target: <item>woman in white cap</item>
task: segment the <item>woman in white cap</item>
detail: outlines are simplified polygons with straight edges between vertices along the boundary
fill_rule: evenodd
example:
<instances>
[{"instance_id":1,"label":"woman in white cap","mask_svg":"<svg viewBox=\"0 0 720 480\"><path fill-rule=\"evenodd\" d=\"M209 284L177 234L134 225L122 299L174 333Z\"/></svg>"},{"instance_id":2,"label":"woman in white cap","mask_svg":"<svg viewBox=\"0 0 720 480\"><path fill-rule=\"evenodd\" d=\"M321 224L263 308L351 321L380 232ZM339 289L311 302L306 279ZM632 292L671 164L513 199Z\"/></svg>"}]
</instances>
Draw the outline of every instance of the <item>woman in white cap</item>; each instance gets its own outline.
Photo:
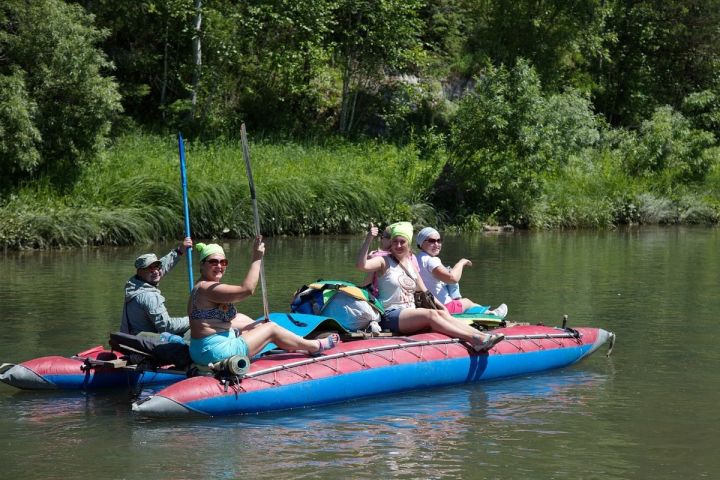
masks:
<instances>
[{"instance_id":1,"label":"woman in white cap","mask_svg":"<svg viewBox=\"0 0 720 480\"><path fill-rule=\"evenodd\" d=\"M334 334L319 340L309 340L299 336L273 322L260 323L237 311L233 303L245 299L253 294L259 280L261 259L264 255L265 247L260 235L254 242L251 266L243 282L239 285L226 284L222 283L228 264L223 248L217 244L198 243L195 247L200 259L200 278L194 286L188 304L191 334L190 353L192 359L195 363L206 365L234 355L243 355L251 357L258 353L270 342L287 351L306 351L314 355L334 347L339 341L339 336Z\"/></svg>"},{"instance_id":2,"label":"woman in white cap","mask_svg":"<svg viewBox=\"0 0 720 480\"><path fill-rule=\"evenodd\" d=\"M417 235L416 242L421 251L417 254L420 273L423 281L430 291L447 309L451 314L466 313L487 313L503 318L507 315L507 306L503 303L493 310L486 306L479 305L467 298L451 298L447 286L459 283L465 266L472 267L472 261L462 257L451 269L445 266L439 257L442 246L442 239L437 230L431 227L425 227Z\"/></svg>"},{"instance_id":3,"label":"woman in white cap","mask_svg":"<svg viewBox=\"0 0 720 480\"><path fill-rule=\"evenodd\" d=\"M477 352L487 351L504 339L504 334L488 334L480 332L463 321L452 317L442 305L438 304L439 309L417 308L414 299L414 292L427 290L412 260L411 244L414 227L408 222L399 222L389 226L391 242L389 255L368 258L368 250L373 238L378 235L378 229L371 224L370 230L358 254L356 266L360 270L366 272L378 272L378 297L386 310L380 325L385 329L389 329L396 334L409 334L428 329L468 342Z\"/></svg>"}]
</instances>

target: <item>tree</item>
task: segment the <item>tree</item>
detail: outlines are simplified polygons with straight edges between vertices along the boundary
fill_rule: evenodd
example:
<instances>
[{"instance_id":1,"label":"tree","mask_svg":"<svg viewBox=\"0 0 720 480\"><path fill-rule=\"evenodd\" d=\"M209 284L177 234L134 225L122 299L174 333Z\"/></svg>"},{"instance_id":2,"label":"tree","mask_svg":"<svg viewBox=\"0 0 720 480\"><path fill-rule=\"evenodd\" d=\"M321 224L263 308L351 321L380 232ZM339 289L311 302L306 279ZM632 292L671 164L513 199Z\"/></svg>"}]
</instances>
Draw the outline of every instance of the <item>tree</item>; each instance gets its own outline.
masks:
<instances>
[{"instance_id":1,"label":"tree","mask_svg":"<svg viewBox=\"0 0 720 480\"><path fill-rule=\"evenodd\" d=\"M176 117L185 121L192 112L193 74L199 79L199 69L194 66L198 60L193 49L195 38L198 48L201 37L194 28L199 14L202 10L197 9L194 0L139 0L131 2L118 2L114 0L76 0L93 15L97 26L107 32L102 43L103 49L115 66L114 72L122 95L123 110L133 121L145 125L164 124L175 121Z\"/></svg>"},{"instance_id":2,"label":"tree","mask_svg":"<svg viewBox=\"0 0 720 480\"><path fill-rule=\"evenodd\" d=\"M0 75L0 156L4 161L0 163L0 177L9 180L16 179L34 171L40 163L41 134L34 122L37 112L37 104L29 98L23 72L17 69L9 75Z\"/></svg>"},{"instance_id":3,"label":"tree","mask_svg":"<svg viewBox=\"0 0 720 480\"><path fill-rule=\"evenodd\" d=\"M617 38L617 42L608 45L610 61L596 64L591 72L601 86L597 91L595 103L599 111L605 114L611 124L638 128L643 121L651 116L657 107L668 105L680 110L684 99L694 93L714 88L717 82L717 67L720 63L720 39L717 26L720 22L720 3L714 0L674 0L662 1L646 0L631 2L615 0L609 3L612 13L608 20L606 30L610 36Z\"/></svg>"},{"instance_id":4,"label":"tree","mask_svg":"<svg viewBox=\"0 0 720 480\"><path fill-rule=\"evenodd\" d=\"M605 0L496 0L480 2L469 2L471 23L465 53L474 59L470 73L477 73L488 61L494 65L514 65L518 57L524 58L534 67L546 89L557 91L570 87L588 91L594 86L587 72L590 65L607 57L607 43L613 41L604 28L609 10Z\"/></svg>"},{"instance_id":5,"label":"tree","mask_svg":"<svg viewBox=\"0 0 720 480\"><path fill-rule=\"evenodd\" d=\"M452 125L450 169L441 179L453 184L453 190L439 188L434 199L457 215L473 213L491 217L496 221L509 222L522 225L527 223L529 209L542 191L542 175L558 171L572 157L599 140L598 125L587 98L573 91L550 95L544 94L537 72L521 58L513 69L489 67L477 81L476 89L460 102L458 113Z\"/></svg>"},{"instance_id":6,"label":"tree","mask_svg":"<svg viewBox=\"0 0 720 480\"><path fill-rule=\"evenodd\" d=\"M341 132L349 132L352 128L358 94L362 89L368 88L371 81L381 81L386 75L399 73L404 69L421 61L422 53L420 40L421 26L418 14L421 4L420 0L341 0L335 14L335 21L331 38L342 76L342 98L340 111L339 128Z\"/></svg>"},{"instance_id":7,"label":"tree","mask_svg":"<svg viewBox=\"0 0 720 480\"><path fill-rule=\"evenodd\" d=\"M236 130L242 118L255 130L300 131L305 135L316 124L322 125L334 97L328 71L330 53L325 43L333 17L332 13L336 5L335 0L316 0L312 2L299 2L291 0L257 0L239 3L227 9L225 15L206 16L208 27L205 33L206 50L208 54L206 65L216 66L206 77L205 85L212 102L209 107L214 114L225 119L230 129Z\"/></svg>"},{"instance_id":8,"label":"tree","mask_svg":"<svg viewBox=\"0 0 720 480\"><path fill-rule=\"evenodd\" d=\"M191 103L192 107L191 114L194 118L196 113L198 90L200 85L200 81L202 69L202 43L201 39L202 23L202 0L195 0L195 18L193 28L194 32L192 46L194 70L193 68Z\"/></svg>"},{"instance_id":9,"label":"tree","mask_svg":"<svg viewBox=\"0 0 720 480\"><path fill-rule=\"evenodd\" d=\"M139 0L135 2L117 2L113 0L78 0L97 16L98 23L112 32L103 45L116 66L126 112L135 120L145 125L177 128L207 135L220 135L235 131L242 120L246 121L255 129L280 130L297 125L305 128L305 122L325 107L328 88L317 82L323 70L327 70L330 58L325 41L336 0L316 0L312 2L297 2L289 0L251 0L240 2L229 0Z\"/></svg>"},{"instance_id":10,"label":"tree","mask_svg":"<svg viewBox=\"0 0 720 480\"><path fill-rule=\"evenodd\" d=\"M95 46L106 34L94 27L91 19L80 7L57 0L39 0L31 2L20 0L8 0L0 6L0 77L9 89L2 94L3 109L19 106L18 114L2 115L0 128L14 130L14 144L4 147L5 151L15 151L17 156L9 161L16 166L14 172L35 173L42 169L61 178L72 174L78 164L93 157L104 145L114 116L120 109L117 88L113 80L104 74L113 67ZM26 154L17 154L26 147L31 148ZM31 153L35 147L39 155Z\"/></svg>"}]
</instances>

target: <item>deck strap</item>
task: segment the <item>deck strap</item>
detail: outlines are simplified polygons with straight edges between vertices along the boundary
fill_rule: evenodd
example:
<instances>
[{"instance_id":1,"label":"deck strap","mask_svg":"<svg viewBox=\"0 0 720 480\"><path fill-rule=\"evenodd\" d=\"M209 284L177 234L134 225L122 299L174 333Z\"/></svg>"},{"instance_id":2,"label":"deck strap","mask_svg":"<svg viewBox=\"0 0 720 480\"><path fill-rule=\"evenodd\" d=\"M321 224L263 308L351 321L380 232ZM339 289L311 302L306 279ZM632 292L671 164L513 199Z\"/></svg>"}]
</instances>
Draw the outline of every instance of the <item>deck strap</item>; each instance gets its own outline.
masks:
<instances>
[{"instance_id":1,"label":"deck strap","mask_svg":"<svg viewBox=\"0 0 720 480\"><path fill-rule=\"evenodd\" d=\"M127 366L127 361L122 359L108 360L99 360L91 358L84 358L84 367L89 369L90 368L106 367L115 369L122 368Z\"/></svg>"}]
</instances>

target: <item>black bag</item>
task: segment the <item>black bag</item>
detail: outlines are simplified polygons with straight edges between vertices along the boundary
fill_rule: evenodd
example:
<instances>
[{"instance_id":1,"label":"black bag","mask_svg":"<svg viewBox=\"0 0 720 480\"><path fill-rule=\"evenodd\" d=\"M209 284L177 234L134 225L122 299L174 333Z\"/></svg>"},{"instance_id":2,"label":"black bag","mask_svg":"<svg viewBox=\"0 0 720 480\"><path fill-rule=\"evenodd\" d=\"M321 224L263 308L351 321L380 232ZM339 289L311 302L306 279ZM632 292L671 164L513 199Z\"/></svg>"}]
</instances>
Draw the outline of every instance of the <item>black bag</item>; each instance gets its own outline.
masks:
<instances>
[{"instance_id":1,"label":"black bag","mask_svg":"<svg viewBox=\"0 0 720 480\"><path fill-rule=\"evenodd\" d=\"M415 291L414 296L415 304L416 308L438 309L436 302L432 293L428 291Z\"/></svg>"},{"instance_id":2,"label":"black bag","mask_svg":"<svg viewBox=\"0 0 720 480\"><path fill-rule=\"evenodd\" d=\"M142 354L146 355L154 361L158 366L173 365L179 369L186 369L192 362L189 352L189 348L186 344L174 343L160 343L151 339L139 337L132 335L119 332L110 333L110 339L109 344L115 350L128 355L137 354Z\"/></svg>"}]
</instances>

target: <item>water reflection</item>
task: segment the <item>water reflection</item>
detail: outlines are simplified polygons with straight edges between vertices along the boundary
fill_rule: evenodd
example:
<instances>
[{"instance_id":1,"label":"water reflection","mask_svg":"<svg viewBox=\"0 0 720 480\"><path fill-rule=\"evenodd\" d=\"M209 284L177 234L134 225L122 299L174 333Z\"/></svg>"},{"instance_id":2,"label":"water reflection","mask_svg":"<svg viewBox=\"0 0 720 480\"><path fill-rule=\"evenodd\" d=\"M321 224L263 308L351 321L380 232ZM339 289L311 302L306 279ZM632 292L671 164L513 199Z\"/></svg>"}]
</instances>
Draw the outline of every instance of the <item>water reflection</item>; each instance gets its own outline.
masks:
<instances>
[{"instance_id":1,"label":"water reflection","mask_svg":"<svg viewBox=\"0 0 720 480\"><path fill-rule=\"evenodd\" d=\"M293 470L295 476L314 477L320 469L332 477L347 472L362 472L359 478L371 478L390 474L414 477L421 471L423 478L468 478L468 445L510 453L504 445L511 440L509 433L518 430L535 435L562 435L556 417L570 414L592 416L592 402L601 395L608 378L606 374L572 370L500 382L424 391L389 397L380 397L324 407L260 415L176 422L138 419L132 431L132 444L142 448L134 453L149 458L160 452L172 452L174 474L193 478L204 475L217 476L224 472L232 477L270 478ZM242 458L228 457L228 442ZM203 445L203 457L192 454L197 445ZM193 457L193 462L182 461Z\"/></svg>"},{"instance_id":2,"label":"water reflection","mask_svg":"<svg viewBox=\"0 0 720 480\"><path fill-rule=\"evenodd\" d=\"M4 478L286 478L600 478L713 478L720 468L716 427L720 419L720 377L719 321L720 229L645 228L614 232L522 232L512 235L444 235L443 259L471 258L474 266L463 273L462 288L467 296L491 303L507 302L512 320L559 324L565 312L574 326L591 325L616 332L619 341L610 360L598 352L580 365L544 375L361 400L339 405L267 415L184 421L147 421L131 415L128 392L48 394L23 394L0 384L0 458ZM170 244L149 247L95 249L67 252L25 252L0 254L0 268L6 275L5 289L0 290L0 309L4 327L0 332L0 361L16 361L52 354L70 354L103 342L119 322L123 283L132 273L132 262L140 250L166 251ZM362 237L269 238L266 264L271 309L286 309L293 290L317 278L360 279L352 264ZM182 266L161 283L171 313L184 311L187 299L187 279ZM250 242L225 242L231 263L228 279L241 281L249 261ZM263 310L259 296L243 303L241 311L257 316Z\"/></svg>"},{"instance_id":3,"label":"water reflection","mask_svg":"<svg viewBox=\"0 0 720 480\"><path fill-rule=\"evenodd\" d=\"M114 432L121 431L118 427L118 419L126 415L127 392L97 394L46 392L20 392L0 397L0 429L3 433L3 447L0 451L0 463L3 467L2 478L75 478L84 465L92 463L92 457L100 451L119 447ZM96 465L98 472L102 469Z\"/></svg>"}]
</instances>

